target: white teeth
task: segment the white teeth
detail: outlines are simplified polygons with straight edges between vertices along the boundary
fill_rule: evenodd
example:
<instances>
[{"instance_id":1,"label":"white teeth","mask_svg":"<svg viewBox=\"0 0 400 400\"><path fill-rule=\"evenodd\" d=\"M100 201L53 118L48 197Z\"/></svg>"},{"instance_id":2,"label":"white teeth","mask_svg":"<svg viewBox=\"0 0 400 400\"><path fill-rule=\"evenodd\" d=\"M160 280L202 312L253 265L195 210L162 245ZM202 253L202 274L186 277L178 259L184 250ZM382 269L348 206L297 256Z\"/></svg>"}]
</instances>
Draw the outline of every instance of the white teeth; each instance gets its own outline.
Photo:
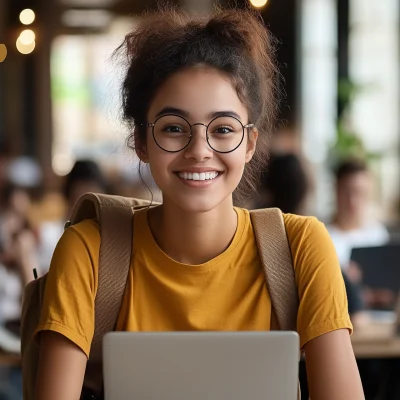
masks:
<instances>
[{"instance_id":1,"label":"white teeth","mask_svg":"<svg viewBox=\"0 0 400 400\"><path fill-rule=\"evenodd\" d=\"M218 172L214 171L210 172L193 173L189 172L182 172L178 173L179 176L184 179L189 180L201 181L214 179L218 176Z\"/></svg>"}]
</instances>

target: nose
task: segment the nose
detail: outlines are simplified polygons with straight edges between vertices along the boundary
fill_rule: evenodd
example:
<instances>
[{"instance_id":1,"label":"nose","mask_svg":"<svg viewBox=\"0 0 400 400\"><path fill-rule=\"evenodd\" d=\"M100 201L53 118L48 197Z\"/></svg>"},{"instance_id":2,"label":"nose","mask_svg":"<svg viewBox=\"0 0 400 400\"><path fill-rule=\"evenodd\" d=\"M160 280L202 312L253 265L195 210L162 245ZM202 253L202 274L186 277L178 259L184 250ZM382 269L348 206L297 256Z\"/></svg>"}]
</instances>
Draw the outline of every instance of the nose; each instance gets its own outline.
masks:
<instances>
[{"instance_id":1,"label":"nose","mask_svg":"<svg viewBox=\"0 0 400 400\"><path fill-rule=\"evenodd\" d=\"M191 140L189 144L184 151L184 157L188 159L193 159L197 162L201 162L207 159L213 158L213 151L207 142L206 133L206 126L199 123L192 126L192 135Z\"/></svg>"}]
</instances>

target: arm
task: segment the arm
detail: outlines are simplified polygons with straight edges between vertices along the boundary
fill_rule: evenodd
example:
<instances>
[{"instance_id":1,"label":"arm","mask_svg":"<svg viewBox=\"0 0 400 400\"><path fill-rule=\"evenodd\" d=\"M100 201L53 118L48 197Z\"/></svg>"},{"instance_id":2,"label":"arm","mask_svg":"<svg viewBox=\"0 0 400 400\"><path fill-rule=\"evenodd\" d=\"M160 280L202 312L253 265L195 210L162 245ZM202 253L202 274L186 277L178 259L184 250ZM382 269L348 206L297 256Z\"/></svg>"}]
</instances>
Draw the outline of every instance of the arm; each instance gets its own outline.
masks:
<instances>
[{"instance_id":1,"label":"arm","mask_svg":"<svg viewBox=\"0 0 400 400\"><path fill-rule=\"evenodd\" d=\"M300 346L305 351L306 359L307 376L312 400L344 400L351 399L358 400L364 398L357 366L351 344L349 334L352 330L352 326L349 316L345 286L334 246L325 227L314 218L292 217L287 220L286 228L291 249L299 297L299 305L297 326L300 337Z\"/></svg>"},{"instance_id":2,"label":"arm","mask_svg":"<svg viewBox=\"0 0 400 400\"><path fill-rule=\"evenodd\" d=\"M98 283L97 272L100 238L97 228L89 221L85 221L65 231L54 252L46 283L39 324L35 332L35 338L39 341L40 351L36 388L37 400L79 400L81 392L85 369L90 350L94 329L94 301Z\"/></svg>"},{"instance_id":3,"label":"arm","mask_svg":"<svg viewBox=\"0 0 400 400\"><path fill-rule=\"evenodd\" d=\"M347 329L342 329L327 333L309 341L304 347L306 359L307 374L309 387L310 399L315 400L336 400L347 399L360 400L364 399L363 389L351 343L349 333Z\"/></svg>"},{"instance_id":4,"label":"arm","mask_svg":"<svg viewBox=\"0 0 400 400\"><path fill-rule=\"evenodd\" d=\"M82 388L87 360L85 353L76 345L60 334L49 331L44 331L41 335L41 340L38 373L36 383L35 400L79 400Z\"/></svg>"}]
</instances>

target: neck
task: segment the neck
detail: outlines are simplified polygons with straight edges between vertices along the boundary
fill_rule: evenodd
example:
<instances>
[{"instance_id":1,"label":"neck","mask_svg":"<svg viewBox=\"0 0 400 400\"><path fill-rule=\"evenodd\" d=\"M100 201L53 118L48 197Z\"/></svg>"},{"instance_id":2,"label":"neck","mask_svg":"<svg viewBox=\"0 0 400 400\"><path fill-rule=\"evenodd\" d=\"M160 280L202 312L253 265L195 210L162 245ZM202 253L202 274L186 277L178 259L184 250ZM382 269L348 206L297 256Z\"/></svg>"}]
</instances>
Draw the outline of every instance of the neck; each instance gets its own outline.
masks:
<instances>
[{"instance_id":1,"label":"neck","mask_svg":"<svg viewBox=\"0 0 400 400\"><path fill-rule=\"evenodd\" d=\"M229 199L214 209L203 213L188 212L170 203L165 203L161 206L149 211L149 222L150 228L155 239L160 248L169 256L176 261L187 264L195 265L204 263L214 258L226 250L233 238L237 228L237 215L233 208L232 200Z\"/></svg>"}]
</instances>

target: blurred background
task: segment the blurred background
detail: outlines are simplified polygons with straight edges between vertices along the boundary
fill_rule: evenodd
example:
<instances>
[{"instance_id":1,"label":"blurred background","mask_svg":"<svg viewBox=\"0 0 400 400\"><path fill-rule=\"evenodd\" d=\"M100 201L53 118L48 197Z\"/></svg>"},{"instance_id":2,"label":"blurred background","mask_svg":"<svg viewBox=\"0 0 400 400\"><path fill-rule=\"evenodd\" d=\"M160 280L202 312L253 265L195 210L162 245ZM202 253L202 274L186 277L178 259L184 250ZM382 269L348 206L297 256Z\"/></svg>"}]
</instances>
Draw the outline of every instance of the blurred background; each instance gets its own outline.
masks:
<instances>
[{"instance_id":1,"label":"blurred background","mask_svg":"<svg viewBox=\"0 0 400 400\"><path fill-rule=\"evenodd\" d=\"M0 0L0 327L0 399L21 399L20 388L18 325L22 287L33 278L32 267L44 274L71 207L80 193L91 190L131 196L151 198L150 192L140 179L137 159L126 146L127 128L121 123L119 89L123 70L112 57L113 51L140 19L142 12L157 7L154 0ZM400 266L398 242L400 233L400 1L394 0L235 0L236 7L253 7L259 10L267 26L277 39L277 56L286 95L281 107L280 124L272 134L270 167L263 176L259 193L245 203L248 208L279 206L284 211L316 216L326 223L336 246L348 289L349 302L355 292L352 314L365 309L392 311L398 287L373 287L362 279L371 271L363 271L360 259L351 252L353 248L380 247L380 251L391 251L388 267L392 282L396 262ZM171 2L192 13L208 14L215 5L214 0L176 0ZM143 177L157 200L159 196L148 171L142 170ZM232 2L219 0L220 7L232 6ZM379 274L379 265L369 268ZM395 280L400 289L400 274Z\"/></svg>"}]
</instances>

